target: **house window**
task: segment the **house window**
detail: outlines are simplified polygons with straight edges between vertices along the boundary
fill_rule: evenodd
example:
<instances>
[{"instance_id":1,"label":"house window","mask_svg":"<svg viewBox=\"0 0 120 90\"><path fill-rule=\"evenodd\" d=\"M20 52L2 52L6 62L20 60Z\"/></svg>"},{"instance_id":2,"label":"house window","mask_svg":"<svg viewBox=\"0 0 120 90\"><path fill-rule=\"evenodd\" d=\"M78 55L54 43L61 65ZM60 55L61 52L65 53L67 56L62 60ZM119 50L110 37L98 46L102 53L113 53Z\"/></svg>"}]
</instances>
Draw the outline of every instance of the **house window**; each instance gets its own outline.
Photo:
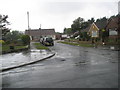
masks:
<instances>
[{"instance_id":1,"label":"house window","mask_svg":"<svg viewBox=\"0 0 120 90\"><path fill-rule=\"evenodd\" d=\"M118 32L115 30L109 29L109 35L118 35Z\"/></svg>"},{"instance_id":2,"label":"house window","mask_svg":"<svg viewBox=\"0 0 120 90\"><path fill-rule=\"evenodd\" d=\"M92 37L98 37L97 31L92 31Z\"/></svg>"}]
</instances>

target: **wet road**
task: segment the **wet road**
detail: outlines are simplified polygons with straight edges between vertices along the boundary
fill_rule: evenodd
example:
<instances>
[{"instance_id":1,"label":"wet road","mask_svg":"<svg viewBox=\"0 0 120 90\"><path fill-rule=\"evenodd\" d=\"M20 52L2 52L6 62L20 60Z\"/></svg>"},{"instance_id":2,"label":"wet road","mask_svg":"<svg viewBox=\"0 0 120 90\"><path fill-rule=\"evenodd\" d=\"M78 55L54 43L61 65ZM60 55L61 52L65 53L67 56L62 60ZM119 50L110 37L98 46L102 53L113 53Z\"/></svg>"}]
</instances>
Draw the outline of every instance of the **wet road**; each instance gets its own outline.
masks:
<instances>
[{"instance_id":1,"label":"wet road","mask_svg":"<svg viewBox=\"0 0 120 90\"><path fill-rule=\"evenodd\" d=\"M2 73L0 73L2 76L3 81L2 85L4 89L6 87L9 88L117 88L118 86L118 52L116 51L107 50L92 48L79 47L75 46L68 45L57 43L56 42L54 47L50 47L55 53L56 51L56 55L53 57L44 61L42 61L38 63L30 65L20 68L15 69Z\"/></svg>"}]
</instances>

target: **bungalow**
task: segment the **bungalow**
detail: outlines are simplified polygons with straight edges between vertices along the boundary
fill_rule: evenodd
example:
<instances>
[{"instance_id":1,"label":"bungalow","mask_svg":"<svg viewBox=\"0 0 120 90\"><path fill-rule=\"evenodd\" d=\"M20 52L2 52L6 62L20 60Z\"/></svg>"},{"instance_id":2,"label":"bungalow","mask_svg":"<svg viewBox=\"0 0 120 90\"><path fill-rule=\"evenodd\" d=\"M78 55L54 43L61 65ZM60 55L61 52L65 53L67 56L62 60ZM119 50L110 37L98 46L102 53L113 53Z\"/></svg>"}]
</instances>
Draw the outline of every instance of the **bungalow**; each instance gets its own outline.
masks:
<instances>
[{"instance_id":1,"label":"bungalow","mask_svg":"<svg viewBox=\"0 0 120 90\"><path fill-rule=\"evenodd\" d=\"M105 30L105 28L107 24L107 19L106 18L100 19L102 20L99 19L95 22L92 24L91 24L86 28L80 31L83 32L87 32L89 36L90 35L91 37L93 36L91 35L93 33L91 32L91 34L90 33L90 31L92 31L94 29L92 27L96 27L96 30L99 29L97 33L98 33L98 36L102 41L103 37L103 33ZM94 34L95 34L95 33L94 32ZM91 28L91 30L90 29Z\"/></svg>"},{"instance_id":2,"label":"bungalow","mask_svg":"<svg viewBox=\"0 0 120 90\"><path fill-rule=\"evenodd\" d=\"M87 40L87 41L92 39L92 41L97 39L95 38L97 38L101 35L99 35L100 30L97 25L93 22L92 24L88 25L88 27L86 27L86 28L81 30L82 36L83 37L82 40ZM91 37L91 38L90 39L90 37Z\"/></svg>"},{"instance_id":3,"label":"bungalow","mask_svg":"<svg viewBox=\"0 0 120 90\"><path fill-rule=\"evenodd\" d=\"M118 30L118 16L114 16L116 17L111 17L109 20L107 26L106 24L106 29L109 33L109 38L112 38L117 39L118 37L118 33L120 30Z\"/></svg>"},{"instance_id":4,"label":"bungalow","mask_svg":"<svg viewBox=\"0 0 120 90\"><path fill-rule=\"evenodd\" d=\"M38 28L40 29L35 29L25 30L25 34L30 36L31 40L35 40L36 41L43 37L53 37L51 38L56 39L56 34L54 29L44 29Z\"/></svg>"},{"instance_id":5,"label":"bungalow","mask_svg":"<svg viewBox=\"0 0 120 90\"><path fill-rule=\"evenodd\" d=\"M62 36L62 34L60 33L56 33L56 40L61 40Z\"/></svg>"},{"instance_id":6,"label":"bungalow","mask_svg":"<svg viewBox=\"0 0 120 90\"><path fill-rule=\"evenodd\" d=\"M99 37L99 29L94 22L90 27L89 32L88 30L88 34L92 37L95 38Z\"/></svg>"}]
</instances>

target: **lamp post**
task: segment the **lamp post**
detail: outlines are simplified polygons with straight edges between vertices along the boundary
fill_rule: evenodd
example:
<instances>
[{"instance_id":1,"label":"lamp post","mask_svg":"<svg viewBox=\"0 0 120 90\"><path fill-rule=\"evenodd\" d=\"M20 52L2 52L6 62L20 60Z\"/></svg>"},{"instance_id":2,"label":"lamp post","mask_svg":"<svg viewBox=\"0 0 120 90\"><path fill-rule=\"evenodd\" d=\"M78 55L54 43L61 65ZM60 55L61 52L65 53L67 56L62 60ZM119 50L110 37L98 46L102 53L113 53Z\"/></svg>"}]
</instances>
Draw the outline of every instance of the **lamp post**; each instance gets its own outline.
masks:
<instances>
[{"instance_id":1,"label":"lamp post","mask_svg":"<svg viewBox=\"0 0 120 90\"><path fill-rule=\"evenodd\" d=\"M41 41L41 25L40 23L39 34L39 41Z\"/></svg>"},{"instance_id":2,"label":"lamp post","mask_svg":"<svg viewBox=\"0 0 120 90\"><path fill-rule=\"evenodd\" d=\"M28 22L28 31L29 29L29 12L27 12L27 16Z\"/></svg>"},{"instance_id":3,"label":"lamp post","mask_svg":"<svg viewBox=\"0 0 120 90\"><path fill-rule=\"evenodd\" d=\"M28 22L28 33L30 39L30 32L29 21L29 12L27 12L27 16ZM30 47L30 42L28 47L29 49Z\"/></svg>"}]
</instances>

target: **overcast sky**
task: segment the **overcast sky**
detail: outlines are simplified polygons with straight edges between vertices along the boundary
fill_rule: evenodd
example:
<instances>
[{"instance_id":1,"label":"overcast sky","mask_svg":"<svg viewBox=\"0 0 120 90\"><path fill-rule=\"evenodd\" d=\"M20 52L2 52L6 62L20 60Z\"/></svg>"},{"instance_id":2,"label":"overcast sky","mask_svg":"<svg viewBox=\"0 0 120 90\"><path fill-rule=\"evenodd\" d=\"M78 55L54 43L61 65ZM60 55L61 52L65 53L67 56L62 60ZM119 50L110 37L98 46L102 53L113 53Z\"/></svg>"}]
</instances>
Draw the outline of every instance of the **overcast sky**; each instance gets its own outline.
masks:
<instances>
[{"instance_id":1,"label":"overcast sky","mask_svg":"<svg viewBox=\"0 0 120 90\"><path fill-rule=\"evenodd\" d=\"M87 20L93 17L95 18L95 19L104 17L104 16L108 17L118 14L118 1L120 0L0 0L0 14L8 15L9 17L9 19L8 19L11 24L9 27L13 30L26 31L24 30L28 28L27 19L27 11L29 11L30 21L30 28L33 29L38 29L40 26L41 23L41 28L46 29L50 28L54 28L56 32L63 32L64 27L65 27L69 28L74 20L79 17L81 17Z\"/></svg>"}]
</instances>

